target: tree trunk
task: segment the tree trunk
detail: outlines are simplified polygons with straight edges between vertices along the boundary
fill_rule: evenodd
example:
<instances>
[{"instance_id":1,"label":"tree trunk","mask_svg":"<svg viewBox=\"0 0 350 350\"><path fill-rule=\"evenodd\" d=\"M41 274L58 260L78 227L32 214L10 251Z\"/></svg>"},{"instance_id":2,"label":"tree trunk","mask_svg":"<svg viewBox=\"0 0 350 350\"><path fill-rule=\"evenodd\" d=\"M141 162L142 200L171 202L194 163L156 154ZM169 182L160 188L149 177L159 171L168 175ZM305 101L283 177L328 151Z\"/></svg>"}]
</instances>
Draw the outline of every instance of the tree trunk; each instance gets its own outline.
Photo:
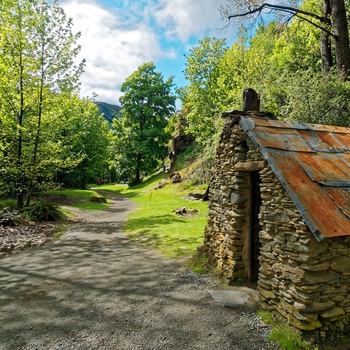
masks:
<instances>
[{"instance_id":1,"label":"tree trunk","mask_svg":"<svg viewBox=\"0 0 350 350\"><path fill-rule=\"evenodd\" d=\"M328 73L331 66L332 68L333 65L333 61L331 47L331 39L330 34L324 31L321 31L321 42L320 46L322 66L322 70L324 73ZM328 28L329 30L330 28L331 22L330 18L331 14L331 11L330 0L323 0L322 11L322 16L324 19L324 24L326 24Z\"/></svg>"},{"instance_id":2,"label":"tree trunk","mask_svg":"<svg viewBox=\"0 0 350 350\"><path fill-rule=\"evenodd\" d=\"M140 176L141 170L141 163L142 155L139 153L137 156L136 164L135 181L136 184L140 184L141 182Z\"/></svg>"},{"instance_id":3,"label":"tree trunk","mask_svg":"<svg viewBox=\"0 0 350 350\"><path fill-rule=\"evenodd\" d=\"M16 177L17 205L20 210L24 204L23 171L22 157L23 143L23 131L24 109L24 86L23 77L24 73L22 52L21 45L20 48L19 60L20 74L19 80L20 87L20 109L18 119L18 138L17 161L17 179Z\"/></svg>"},{"instance_id":4,"label":"tree trunk","mask_svg":"<svg viewBox=\"0 0 350 350\"><path fill-rule=\"evenodd\" d=\"M32 167L31 171L29 184L27 192L26 205L27 208L30 204L33 188L34 182L34 178L36 175L37 159L39 143L41 131L41 127L43 108L42 109L43 102L43 98L44 76L44 59L43 59L45 51L44 49L44 45L42 45L41 68L41 77L39 95L38 113L38 117L37 128L35 138L33 155L32 162Z\"/></svg>"},{"instance_id":5,"label":"tree trunk","mask_svg":"<svg viewBox=\"0 0 350 350\"><path fill-rule=\"evenodd\" d=\"M350 68L350 55L349 38L347 20L344 0L330 0L332 18L333 20L333 29L335 37L335 52L337 64L337 68L339 75L343 76L345 80L348 79Z\"/></svg>"}]
</instances>

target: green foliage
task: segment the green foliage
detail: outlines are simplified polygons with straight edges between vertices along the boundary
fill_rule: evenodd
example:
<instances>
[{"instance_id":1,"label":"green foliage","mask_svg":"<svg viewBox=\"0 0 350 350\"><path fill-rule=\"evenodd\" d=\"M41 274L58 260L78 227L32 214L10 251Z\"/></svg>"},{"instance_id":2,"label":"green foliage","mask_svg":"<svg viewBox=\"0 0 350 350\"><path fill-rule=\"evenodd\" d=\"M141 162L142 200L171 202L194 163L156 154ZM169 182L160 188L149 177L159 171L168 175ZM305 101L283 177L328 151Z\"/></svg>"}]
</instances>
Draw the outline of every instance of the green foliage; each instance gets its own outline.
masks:
<instances>
[{"instance_id":1,"label":"green foliage","mask_svg":"<svg viewBox=\"0 0 350 350\"><path fill-rule=\"evenodd\" d=\"M59 92L70 94L78 91L78 81L83 69L83 63L77 66L74 60L80 49L77 43L80 34L72 34L72 23L55 1L50 6L44 0L3 0L1 4L0 18L2 25L0 30L0 148L3 174L0 192L4 193L6 188L11 192L16 190L19 208L23 206L24 193L28 193L26 205L29 205L31 193L35 186L52 177L54 167L59 165L56 159L60 149L51 141L55 124L54 115L55 111L54 106Z\"/></svg>"},{"instance_id":2,"label":"green foliage","mask_svg":"<svg viewBox=\"0 0 350 350\"><path fill-rule=\"evenodd\" d=\"M258 315L262 320L263 322L268 324L270 325L274 325L276 322L272 313L268 311L262 309L258 311Z\"/></svg>"},{"instance_id":3,"label":"green foliage","mask_svg":"<svg viewBox=\"0 0 350 350\"><path fill-rule=\"evenodd\" d=\"M197 253L197 254L194 255L189 262L189 265L192 271L197 272L195 273L202 274L207 273L210 268L209 269L209 265L207 257L205 255Z\"/></svg>"},{"instance_id":4,"label":"green foliage","mask_svg":"<svg viewBox=\"0 0 350 350\"><path fill-rule=\"evenodd\" d=\"M31 207L26 208L26 214L29 219L33 221L57 221L62 219L63 215L61 211L58 206L52 203L47 202L43 201L39 201L30 206Z\"/></svg>"},{"instance_id":5,"label":"green foliage","mask_svg":"<svg viewBox=\"0 0 350 350\"><path fill-rule=\"evenodd\" d=\"M286 75L282 75L276 82L279 91L274 94L269 94L270 99L269 103L278 105L277 110L278 115L285 120L321 124L350 127L350 106L349 102L350 94L350 83L344 81L338 77L337 73L330 73L326 76L320 72L305 71L303 72Z\"/></svg>"},{"instance_id":6,"label":"green foliage","mask_svg":"<svg viewBox=\"0 0 350 350\"><path fill-rule=\"evenodd\" d=\"M187 131L195 136L197 143L205 144L210 137L216 133L216 120L220 117L220 113L226 104L226 99L225 94L222 89L219 89L218 81L220 76L219 65L221 59L224 55L226 50L224 39L208 38L201 39L197 46L190 50L190 54L187 59L185 73L185 78L189 81L189 85L180 90L180 96L187 115Z\"/></svg>"},{"instance_id":7,"label":"green foliage","mask_svg":"<svg viewBox=\"0 0 350 350\"><path fill-rule=\"evenodd\" d=\"M67 187L72 187L86 189L89 182L93 182L96 177L104 177L108 172L108 162L111 156L109 147L112 135L108 123L99 112L97 107L93 101L87 99L81 100L76 96L66 97L66 100L59 112L59 127L57 130L57 138L61 148L61 152L63 159L68 160L61 164L60 170L56 176L56 182L62 183ZM71 165L75 159L75 165Z\"/></svg>"},{"instance_id":8,"label":"green foliage","mask_svg":"<svg viewBox=\"0 0 350 350\"><path fill-rule=\"evenodd\" d=\"M272 330L269 339L278 342L281 350L293 350L297 349L302 350L317 350L318 348L303 340L300 334L300 332L283 322L282 323L277 321L272 313L266 310L259 310L258 315L262 320L263 322L268 324L272 326Z\"/></svg>"},{"instance_id":9,"label":"green foliage","mask_svg":"<svg viewBox=\"0 0 350 350\"><path fill-rule=\"evenodd\" d=\"M175 170L177 171L182 169L188 162L192 162L195 157L199 152L201 148L201 147L198 143L194 143L194 144L187 148L186 149L185 151L179 154L176 161Z\"/></svg>"},{"instance_id":10,"label":"green foliage","mask_svg":"<svg viewBox=\"0 0 350 350\"><path fill-rule=\"evenodd\" d=\"M260 24L254 33L241 25L237 41L229 48L225 48L224 42L213 38L206 38L190 51L186 66L185 75L190 84L180 91L183 109L172 123L174 132L180 125L184 125L187 131L192 133L197 143L202 146L198 151L197 159L200 159L194 172L193 178L201 178L207 181L214 166L215 150L222 127L220 113L226 110L241 110L242 98L242 91L247 88L254 88L261 96L261 110L272 113L284 120L309 123L326 124L349 127L350 123L350 109L349 96L350 82L342 80L335 69L326 74L322 72L320 49L321 32L316 26L318 19L311 18L310 21L303 21L296 17L282 22L277 16L265 24ZM317 0L306 0L301 5L301 10L321 15L321 2ZM248 2L227 1L236 6L223 8L223 13L237 13L239 5L246 6Z\"/></svg>"},{"instance_id":11,"label":"green foliage","mask_svg":"<svg viewBox=\"0 0 350 350\"><path fill-rule=\"evenodd\" d=\"M114 141L115 163L121 177L131 177L131 183L140 183L142 172L152 172L159 166L168 153L166 145L170 139L170 135L166 130L169 118L175 110L175 97L172 92L172 77L165 82L161 73L155 71L155 67L153 63L146 63L141 66L123 83L122 88L123 95L120 99L123 108L122 113L124 118L115 120L113 125L115 136Z\"/></svg>"}]
</instances>

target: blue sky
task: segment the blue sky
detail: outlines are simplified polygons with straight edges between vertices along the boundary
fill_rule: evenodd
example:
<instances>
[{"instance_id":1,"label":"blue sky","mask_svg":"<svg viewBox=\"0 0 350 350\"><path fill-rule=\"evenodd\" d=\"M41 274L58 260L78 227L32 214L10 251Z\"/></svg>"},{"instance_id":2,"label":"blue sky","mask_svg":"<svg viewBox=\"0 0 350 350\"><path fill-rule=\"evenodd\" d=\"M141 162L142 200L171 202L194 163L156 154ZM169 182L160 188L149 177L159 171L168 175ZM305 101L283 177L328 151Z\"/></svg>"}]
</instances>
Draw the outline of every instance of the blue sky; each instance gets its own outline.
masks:
<instances>
[{"instance_id":1,"label":"blue sky","mask_svg":"<svg viewBox=\"0 0 350 350\"><path fill-rule=\"evenodd\" d=\"M191 48L206 36L220 38L226 38L228 44L232 44L234 33L234 28L222 30L226 23L221 20L219 9L220 5L225 5L226 0L61 0L60 4L64 9L67 15L73 19L75 32L80 31L82 35L79 42L82 47L79 59L86 58L86 68L81 80L82 84L81 97L91 97L95 92L98 96L95 100L118 104L118 99L121 94L120 89L121 85L129 75L133 73L141 64L152 61L166 79L170 76L175 76L174 81L177 86L184 86L186 82L183 75L186 59L183 55L188 55Z\"/></svg>"}]
</instances>

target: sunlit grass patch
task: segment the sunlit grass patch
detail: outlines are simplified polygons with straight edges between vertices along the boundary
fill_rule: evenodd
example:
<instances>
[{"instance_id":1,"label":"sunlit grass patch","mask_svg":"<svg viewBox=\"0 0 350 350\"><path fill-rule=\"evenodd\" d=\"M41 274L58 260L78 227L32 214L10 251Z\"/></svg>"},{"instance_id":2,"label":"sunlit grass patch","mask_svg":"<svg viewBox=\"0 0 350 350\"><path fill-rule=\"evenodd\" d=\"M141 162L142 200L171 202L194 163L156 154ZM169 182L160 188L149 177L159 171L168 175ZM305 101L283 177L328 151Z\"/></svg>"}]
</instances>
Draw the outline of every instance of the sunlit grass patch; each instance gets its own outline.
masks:
<instances>
[{"instance_id":1,"label":"sunlit grass patch","mask_svg":"<svg viewBox=\"0 0 350 350\"><path fill-rule=\"evenodd\" d=\"M183 190L181 184L171 184L169 180L165 177L164 173L159 173L147 180L146 182L131 188L125 185L104 185L98 188L104 190L111 191L117 194L122 194L134 201L137 205L137 209L128 216L126 225L124 227L130 238L156 248L164 254L173 257L180 257L191 256L196 253L196 248L203 244L203 240L204 228L206 224L208 208L206 202L198 201L191 201L184 199L191 190ZM190 217L183 217L175 214L174 211L183 207L197 209L199 212ZM166 183L162 188L157 189L159 182Z\"/></svg>"}]
</instances>

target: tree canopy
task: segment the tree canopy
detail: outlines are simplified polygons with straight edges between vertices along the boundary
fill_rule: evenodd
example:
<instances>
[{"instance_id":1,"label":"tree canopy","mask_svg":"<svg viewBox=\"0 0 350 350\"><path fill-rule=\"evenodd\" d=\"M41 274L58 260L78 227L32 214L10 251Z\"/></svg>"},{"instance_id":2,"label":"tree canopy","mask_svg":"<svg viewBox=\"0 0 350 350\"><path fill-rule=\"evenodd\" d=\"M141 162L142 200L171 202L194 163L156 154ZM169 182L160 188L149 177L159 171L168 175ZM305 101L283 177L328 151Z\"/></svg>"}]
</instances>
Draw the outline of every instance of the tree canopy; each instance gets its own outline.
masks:
<instances>
[{"instance_id":1,"label":"tree canopy","mask_svg":"<svg viewBox=\"0 0 350 350\"><path fill-rule=\"evenodd\" d=\"M342 0L306 0L296 6L287 3L258 3L246 0L228 0L222 14L230 20L263 14L266 9L285 13L287 17L270 16L267 22L256 25L255 30L241 26L236 42L229 48L225 40L205 37L189 51L184 72L188 85L177 90L183 108L175 114L175 97L172 77L165 79L152 62L145 63L126 79L121 88L123 94L120 99L122 106L121 116L114 119L112 127L105 121L91 99L79 99L79 80L85 63L75 64L80 48L78 41L81 33L73 33L73 24L56 2L49 4L42 0L3 0L0 5L0 126L0 195L16 195L19 207L29 205L32 192L53 183L84 188L95 177L104 176L112 168L116 168L120 177L128 177L131 183L139 183L144 173L150 173L161 166L168 155L170 135L169 119L174 130L189 134L189 140L195 139L200 154L205 180L209 179L215 156L215 150L222 127L221 112L230 109L241 110L242 90L253 87L261 96L261 109L285 120L349 126L350 104L350 83L347 79L348 68L342 59L350 56L338 50L342 35L348 36L348 28L339 27L338 18L349 5ZM338 66L331 66L334 60Z\"/></svg>"},{"instance_id":2,"label":"tree canopy","mask_svg":"<svg viewBox=\"0 0 350 350\"><path fill-rule=\"evenodd\" d=\"M317 1L318 7L308 8L303 8L304 2L301 6L296 6L295 2L289 1L281 1L270 3L264 1L260 2L256 2L251 0L228 0L226 6L221 7L222 16L230 21L234 19L246 17L254 21L257 17L266 14L270 15L277 12L282 13L287 20L293 19L300 22L308 23L317 28L321 31L321 35L320 52L324 71L328 71L333 64L331 49L332 43L334 44L336 61L338 74L347 80L350 72L350 57L349 32L347 20L345 0L327 0Z\"/></svg>"},{"instance_id":3,"label":"tree canopy","mask_svg":"<svg viewBox=\"0 0 350 350\"><path fill-rule=\"evenodd\" d=\"M201 156L209 167L214 166L213 157L221 129L221 112L234 109L242 110L242 93L244 89L254 88L261 95L261 111L273 113L278 118L290 121L350 126L350 84L346 77L346 65L340 72L339 67L332 67L329 60L325 70L322 43L325 34L331 35L330 58L339 61L336 45L337 38L335 34L334 17L330 18L332 25L325 22L328 14L322 13L322 0L306 0L293 10L283 6L292 6L280 2L271 4L240 0L227 0L229 6L222 9L224 16L232 21L237 17L242 18L251 15L255 21L257 15L262 15L265 9L282 11L290 16L282 18L270 15L265 22L255 23L255 30L250 26L241 23L238 38L231 47L226 47L224 42L211 37L198 42L197 46L191 49L186 64L185 75L189 83L182 89L180 94L183 106L181 117L188 133L192 134L201 145ZM325 30L321 30L318 25L320 21Z\"/></svg>"}]
</instances>

